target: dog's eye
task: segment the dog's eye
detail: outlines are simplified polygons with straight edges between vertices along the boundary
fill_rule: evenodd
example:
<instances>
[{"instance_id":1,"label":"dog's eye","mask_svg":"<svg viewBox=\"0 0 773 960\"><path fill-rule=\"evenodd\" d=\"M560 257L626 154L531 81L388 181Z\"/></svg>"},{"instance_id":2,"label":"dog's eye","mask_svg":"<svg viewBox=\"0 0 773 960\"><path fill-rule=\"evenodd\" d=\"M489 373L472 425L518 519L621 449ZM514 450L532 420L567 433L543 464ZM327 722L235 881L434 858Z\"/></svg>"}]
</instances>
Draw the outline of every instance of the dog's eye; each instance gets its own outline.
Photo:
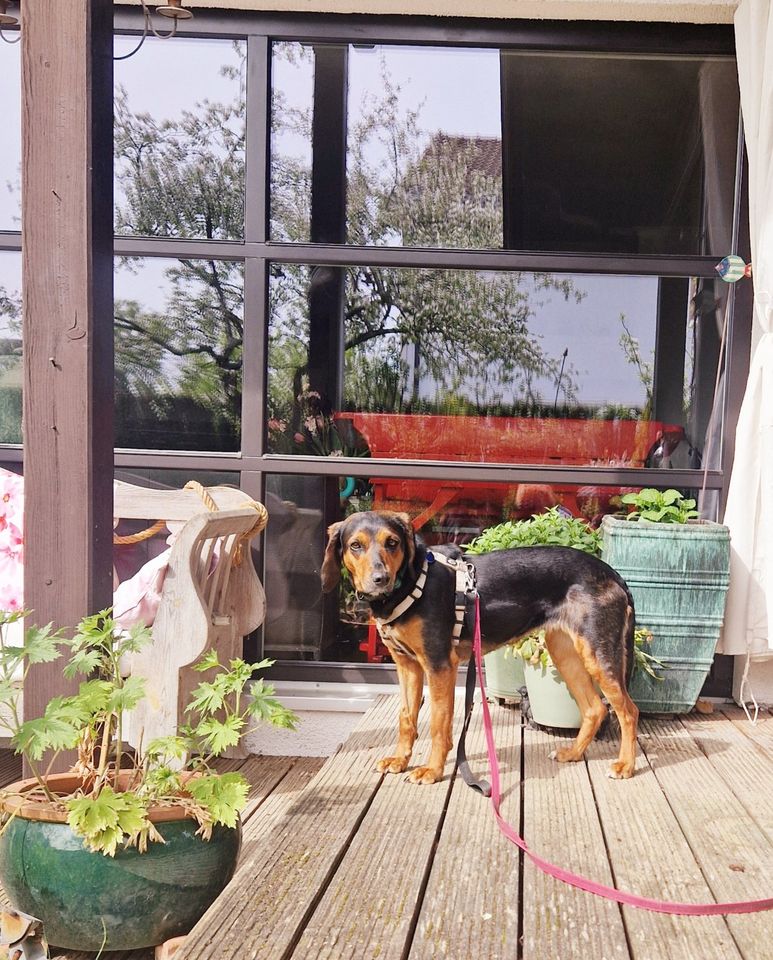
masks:
<instances>
[{"instance_id":1,"label":"dog's eye","mask_svg":"<svg viewBox=\"0 0 773 960\"><path fill-rule=\"evenodd\" d=\"M395 538L389 538L386 542L386 548L390 550L396 550L400 545L400 541Z\"/></svg>"},{"instance_id":2,"label":"dog's eye","mask_svg":"<svg viewBox=\"0 0 773 960\"><path fill-rule=\"evenodd\" d=\"M349 544L349 551L356 553L362 551L362 544L358 541L354 541Z\"/></svg>"}]
</instances>

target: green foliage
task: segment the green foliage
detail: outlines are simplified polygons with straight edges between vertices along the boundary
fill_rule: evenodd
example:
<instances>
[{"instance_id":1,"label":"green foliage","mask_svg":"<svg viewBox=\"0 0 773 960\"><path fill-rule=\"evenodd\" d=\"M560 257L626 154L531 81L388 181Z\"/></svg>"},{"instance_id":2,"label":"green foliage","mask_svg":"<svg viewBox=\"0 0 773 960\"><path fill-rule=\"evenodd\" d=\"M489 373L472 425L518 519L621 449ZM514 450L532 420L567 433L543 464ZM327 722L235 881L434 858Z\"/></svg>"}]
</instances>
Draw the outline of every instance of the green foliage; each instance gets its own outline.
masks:
<instances>
[{"instance_id":1,"label":"green foliage","mask_svg":"<svg viewBox=\"0 0 773 960\"><path fill-rule=\"evenodd\" d=\"M642 520L658 523L685 523L699 516L694 499L686 499L677 489L669 489L664 492L651 488L645 488L637 493L631 493L624 495L621 499L623 504L633 506L633 510L627 515L627 519L635 521Z\"/></svg>"},{"instance_id":2,"label":"green foliage","mask_svg":"<svg viewBox=\"0 0 773 960\"><path fill-rule=\"evenodd\" d=\"M601 535L582 519L566 516L557 507L553 507L524 521L509 521L487 529L464 548L469 554L482 554L497 550L539 545L554 545L571 547L599 557L601 552ZM541 664L544 670L553 664L546 645L544 629L519 640L509 648L513 654L536 666ZM665 665L643 648L652 641L652 633L643 627L634 632L634 670L642 669L655 679L663 680L654 670L665 669Z\"/></svg>"},{"instance_id":3,"label":"green foliage","mask_svg":"<svg viewBox=\"0 0 773 960\"><path fill-rule=\"evenodd\" d=\"M128 632L118 631L108 609L83 619L71 639L48 626L28 628L21 646L0 645L0 724L7 729L16 752L24 755L39 784L38 795L66 810L69 825L89 849L113 856L120 847L134 845L143 852L150 841L164 841L147 817L150 804L180 804L198 821L200 834L208 840L215 825L235 826L249 787L239 773L217 774L209 764L229 747L237 745L253 717L292 730L297 719L273 697L273 688L261 679L246 693L254 673L271 665L270 659L251 664L237 658L222 666L215 651L208 651L194 668L203 674L186 710L190 721L177 736L154 739L136 755L125 753L121 730L123 713L136 707L146 695L142 678L121 676L121 658L140 650L151 638L144 626ZM87 676L73 696L52 698L40 718L23 721L19 711L19 696L32 664L54 661L68 651L65 677ZM55 795L37 765L42 758L78 747L78 761L74 770L80 777L79 787L69 796ZM0 611L0 630L26 615Z\"/></svg>"},{"instance_id":4,"label":"green foliage","mask_svg":"<svg viewBox=\"0 0 773 960\"><path fill-rule=\"evenodd\" d=\"M496 550L539 545L562 546L570 547L599 556L601 551L601 537L598 531L593 529L582 519L564 515L556 506L526 520L510 521L485 529L482 534L464 547L468 554L482 554Z\"/></svg>"}]
</instances>

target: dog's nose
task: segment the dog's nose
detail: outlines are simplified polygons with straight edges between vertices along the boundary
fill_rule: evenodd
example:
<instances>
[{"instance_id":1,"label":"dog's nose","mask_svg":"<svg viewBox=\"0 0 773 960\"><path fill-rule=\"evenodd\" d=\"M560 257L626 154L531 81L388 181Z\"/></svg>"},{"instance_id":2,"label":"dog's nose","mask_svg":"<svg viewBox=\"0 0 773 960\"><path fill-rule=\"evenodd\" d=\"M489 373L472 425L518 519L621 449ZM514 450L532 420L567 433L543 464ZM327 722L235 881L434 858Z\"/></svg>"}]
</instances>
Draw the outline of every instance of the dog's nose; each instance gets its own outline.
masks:
<instances>
[{"instance_id":1,"label":"dog's nose","mask_svg":"<svg viewBox=\"0 0 773 960\"><path fill-rule=\"evenodd\" d=\"M382 586L388 582L388 576L386 571L382 572L374 571L371 578L374 585L378 586Z\"/></svg>"}]
</instances>

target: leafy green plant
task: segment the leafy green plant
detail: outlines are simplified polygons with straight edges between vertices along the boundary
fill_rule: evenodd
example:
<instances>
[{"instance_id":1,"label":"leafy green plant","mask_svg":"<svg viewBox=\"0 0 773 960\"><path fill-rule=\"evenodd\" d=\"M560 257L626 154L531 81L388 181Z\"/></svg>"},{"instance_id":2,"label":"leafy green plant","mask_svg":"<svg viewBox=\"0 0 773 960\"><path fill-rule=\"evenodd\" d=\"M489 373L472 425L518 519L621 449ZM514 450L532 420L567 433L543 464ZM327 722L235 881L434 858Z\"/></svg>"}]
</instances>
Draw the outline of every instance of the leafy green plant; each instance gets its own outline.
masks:
<instances>
[{"instance_id":1,"label":"leafy green plant","mask_svg":"<svg viewBox=\"0 0 773 960\"><path fill-rule=\"evenodd\" d=\"M601 535L583 520L563 514L558 507L553 507L540 514L536 514L527 520L507 522L485 529L482 534L464 547L468 554L481 554L497 550L539 545L554 545L571 547L598 556L601 552ZM544 631L540 630L509 646L513 654L534 665L541 664L545 669L553 664L546 646ZM652 633L643 627L634 633L634 670L641 669L657 680L663 680L654 670L666 668L662 662L647 652L644 646L652 641ZM688 507L693 501L686 501Z\"/></svg>"},{"instance_id":2,"label":"leafy green plant","mask_svg":"<svg viewBox=\"0 0 773 960\"><path fill-rule=\"evenodd\" d=\"M212 761L238 742L253 717L292 730L297 719L272 696L274 690L261 679L253 682L249 695L245 689L254 672L270 666L270 659L251 664L239 659L220 665L216 651L209 651L194 668L207 676L199 683L186 710L189 719L176 736L155 739L136 751L127 750L122 738L122 715L144 699L144 680L121 674L121 660L150 641L150 630L140 626L128 632L119 631L108 609L81 620L72 639L48 626L28 628L20 646L5 643L5 627L25 617L25 612L0 612L0 725L10 733L13 748L25 757L38 786L24 796L26 801L45 800L66 811L68 824L90 850L113 856L120 846L135 846L143 852L150 841L164 841L147 816L150 805L181 805L199 824L198 834L208 840L216 824L234 827L248 795L248 782L237 772L217 773ZM23 721L18 700L32 665L57 660L65 650L70 653L63 675L85 677L75 695L50 699L41 718ZM72 772L80 779L77 789L66 797L51 790L48 775L61 751L77 749L77 762ZM39 761L48 756L48 767L42 771Z\"/></svg>"},{"instance_id":3,"label":"leafy green plant","mask_svg":"<svg viewBox=\"0 0 773 960\"><path fill-rule=\"evenodd\" d=\"M654 679L661 682L664 678L655 671L667 669L667 665L647 651L646 646L652 642L653 636L652 632L645 628L637 628L634 633L634 672L641 669ZM521 658L526 662L536 666L541 665L544 670L553 665L545 640L545 633L541 630L509 647L513 655Z\"/></svg>"},{"instance_id":4,"label":"leafy green plant","mask_svg":"<svg viewBox=\"0 0 773 960\"><path fill-rule=\"evenodd\" d=\"M669 489L663 492L652 488L645 488L637 493L631 493L624 495L621 499L622 503L635 508L626 516L629 521L645 520L658 523L685 523L699 516L695 500L686 498L677 489Z\"/></svg>"},{"instance_id":5,"label":"leafy green plant","mask_svg":"<svg viewBox=\"0 0 773 960\"><path fill-rule=\"evenodd\" d=\"M552 507L544 512L522 521L508 521L486 529L469 544L464 545L465 551L470 554L482 554L496 550L541 545L562 546L571 547L598 556L601 551L601 537L599 532L591 528L584 520L563 514L558 507Z\"/></svg>"}]
</instances>

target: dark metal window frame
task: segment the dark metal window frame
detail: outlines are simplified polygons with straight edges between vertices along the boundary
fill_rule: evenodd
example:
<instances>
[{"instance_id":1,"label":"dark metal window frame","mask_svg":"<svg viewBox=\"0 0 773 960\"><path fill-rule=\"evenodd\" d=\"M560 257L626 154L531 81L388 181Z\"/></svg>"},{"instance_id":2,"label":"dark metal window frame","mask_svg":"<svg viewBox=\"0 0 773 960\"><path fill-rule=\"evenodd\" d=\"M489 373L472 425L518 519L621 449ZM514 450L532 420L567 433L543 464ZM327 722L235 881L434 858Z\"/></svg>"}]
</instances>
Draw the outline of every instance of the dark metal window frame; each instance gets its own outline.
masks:
<instances>
[{"instance_id":1,"label":"dark metal window frame","mask_svg":"<svg viewBox=\"0 0 773 960\"><path fill-rule=\"evenodd\" d=\"M265 390L267 371L268 279L271 263L346 266L364 264L378 266L480 270L540 271L674 277L715 277L716 257L589 255L492 250L363 247L343 244L292 244L271 242L268 236L271 43L280 40L327 43L391 43L440 46L508 47L513 49L618 52L634 54L732 56L734 52L732 28L716 25L585 23L348 15L288 15L196 10L195 20L180 23L179 36L247 41L246 119L245 232L244 241L209 241L116 236L115 255L168 258L211 258L245 263L242 422L242 451L227 453L116 449L115 468L238 471L244 491L260 499L264 494L266 474L348 475L427 479L447 478L450 471L461 481L487 481L704 487L718 490L723 504L733 442L724 443L722 470L672 470L457 463L403 460L334 458L293 457L267 454L265 444ZM723 431L731 442L747 372L751 306L749 291L730 289L731 321L726 348L728 358ZM334 678L353 674L385 680L390 668L316 664L311 667L296 666L290 674L299 680L310 669L317 680L324 671ZM141 32L141 12L135 8L115 7L115 32L134 34ZM748 243L741 219L745 208L737 195L735 213L737 252L748 255ZM21 250L21 233L0 232L0 251ZM0 460L20 462L23 454L19 446L0 445ZM741 178L742 152L739 147L738 182Z\"/></svg>"}]
</instances>

